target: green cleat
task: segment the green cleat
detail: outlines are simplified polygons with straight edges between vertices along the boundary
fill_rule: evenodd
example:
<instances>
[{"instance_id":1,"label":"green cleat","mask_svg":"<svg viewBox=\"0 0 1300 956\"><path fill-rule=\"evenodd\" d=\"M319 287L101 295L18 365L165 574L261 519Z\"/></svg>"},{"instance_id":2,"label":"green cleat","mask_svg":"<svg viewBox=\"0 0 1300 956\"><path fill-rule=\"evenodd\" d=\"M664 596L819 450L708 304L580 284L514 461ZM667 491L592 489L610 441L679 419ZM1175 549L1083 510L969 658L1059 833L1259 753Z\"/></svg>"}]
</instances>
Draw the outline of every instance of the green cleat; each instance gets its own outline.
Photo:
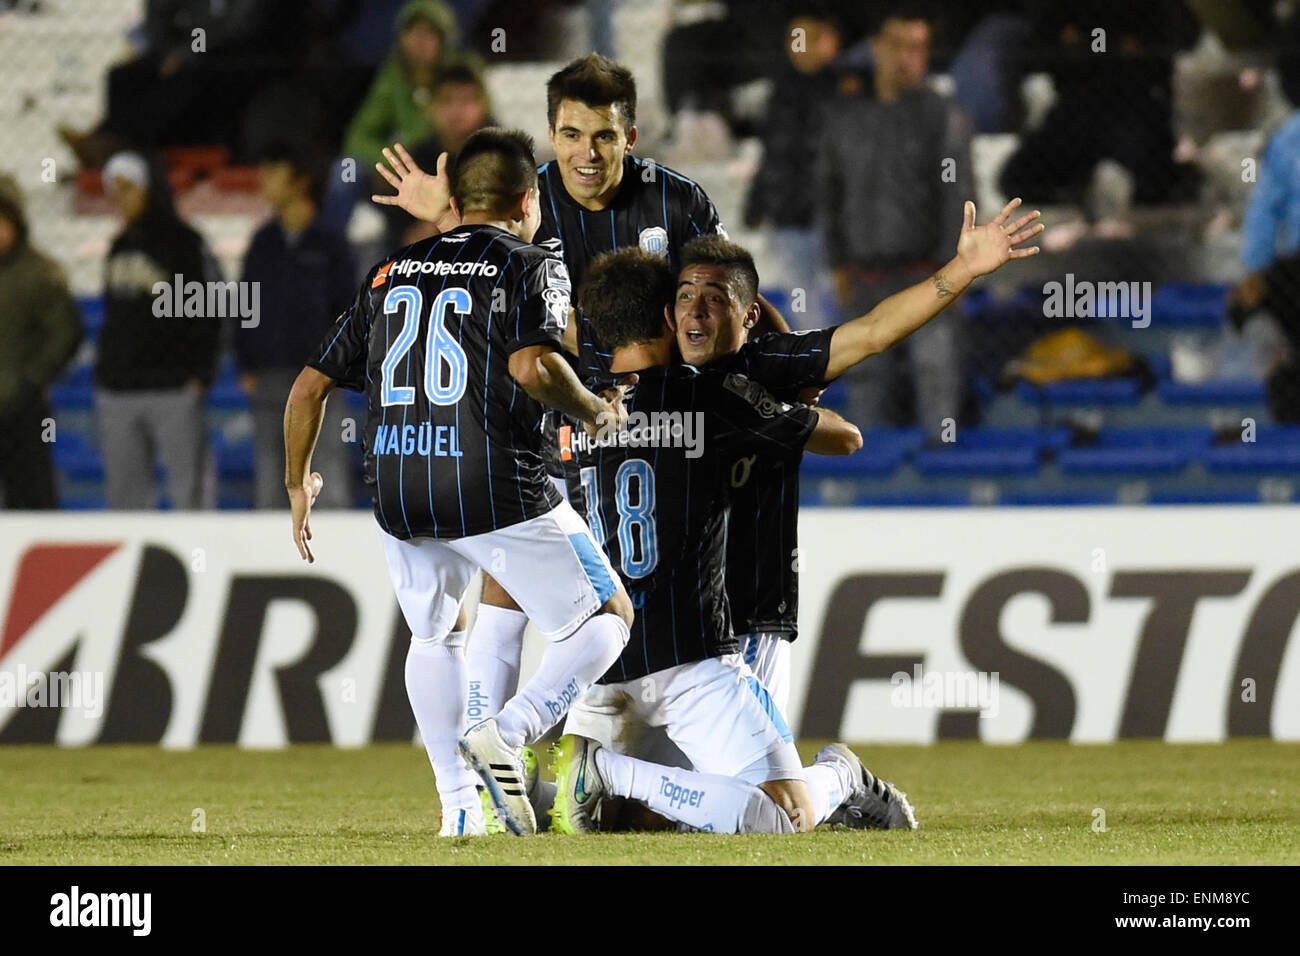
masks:
<instances>
[{"instance_id":1,"label":"green cleat","mask_svg":"<svg viewBox=\"0 0 1300 956\"><path fill-rule=\"evenodd\" d=\"M551 748L552 766L557 789L554 804L550 811L552 830L559 833L572 834L598 832L598 827L593 817L607 788L597 768L594 757L600 746L596 742L585 737L569 734L560 738Z\"/></svg>"}]
</instances>

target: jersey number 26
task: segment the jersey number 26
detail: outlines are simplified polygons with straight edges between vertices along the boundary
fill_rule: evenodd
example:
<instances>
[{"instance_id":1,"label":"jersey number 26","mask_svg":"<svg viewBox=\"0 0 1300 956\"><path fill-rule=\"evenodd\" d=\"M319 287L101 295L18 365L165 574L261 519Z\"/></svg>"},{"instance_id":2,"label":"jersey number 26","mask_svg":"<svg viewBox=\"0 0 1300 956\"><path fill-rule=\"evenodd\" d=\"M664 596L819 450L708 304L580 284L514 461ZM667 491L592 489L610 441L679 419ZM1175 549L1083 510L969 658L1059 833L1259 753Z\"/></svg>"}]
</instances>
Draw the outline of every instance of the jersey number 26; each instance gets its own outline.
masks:
<instances>
[{"instance_id":1,"label":"jersey number 26","mask_svg":"<svg viewBox=\"0 0 1300 956\"><path fill-rule=\"evenodd\" d=\"M468 292L461 288L448 288L439 293L430 310L425 352L424 393L430 404L442 406L456 404L462 397L467 387L468 365L466 354L459 343L445 327L448 306L455 314L464 315L472 312L472 302ZM414 404L415 388L410 385L395 385L394 378L397 367L415 342L418 335L423 307L423 295L419 288L412 286L400 286L391 289L385 297L383 309L386 316L394 314L404 305L403 327L381 364L381 402L382 406ZM444 365L447 369L446 382L443 375Z\"/></svg>"}]
</instances>

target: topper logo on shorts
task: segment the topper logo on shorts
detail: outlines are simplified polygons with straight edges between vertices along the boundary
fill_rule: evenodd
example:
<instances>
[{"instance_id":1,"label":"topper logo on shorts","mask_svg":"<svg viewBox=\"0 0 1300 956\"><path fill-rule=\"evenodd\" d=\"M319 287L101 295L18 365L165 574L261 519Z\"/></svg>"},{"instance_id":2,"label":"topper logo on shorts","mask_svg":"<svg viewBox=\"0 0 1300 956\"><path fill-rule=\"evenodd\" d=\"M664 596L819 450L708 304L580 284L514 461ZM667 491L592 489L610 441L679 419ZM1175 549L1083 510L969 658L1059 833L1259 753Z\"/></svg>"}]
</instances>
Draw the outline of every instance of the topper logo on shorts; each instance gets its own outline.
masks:
<instances>
[{"instance_id":1,"label":"topper logo on shorts","mask_svg":"<svg viewBox=\"0 0 1300 956\"><path fill-rule=\"evenodd\" d=\"M552 717L558 721L567 711L579 694L577 679L573 678L560 692L558 700L547 700L546 705Z\"/></svg>"},{"instance_id":2,"label":"topper logo on shorts","mask_svg":"<svg viewBox=\"0 0 1300 956\"><path fill-rule=\"evenodd\" d=\"M668 797L671 807L676 808L685 806L700 807L707 791L701 790L696 790L675 784L668 776L661 776L661 794Z\"/></svg>"},{"instance_id":3,"label":"topper logo on shorts","mask_svg":"<svg viewBox=\"0 0 1300 956\"><path fill-rule=\"evenodd\" d=\"M51 906L50 925L58 927L131 927L135 936L148 936L151 931L151 893L81 893L77 885L73 885L68 893L56 893L50 899Z\"/></svg>"}]
</instances>

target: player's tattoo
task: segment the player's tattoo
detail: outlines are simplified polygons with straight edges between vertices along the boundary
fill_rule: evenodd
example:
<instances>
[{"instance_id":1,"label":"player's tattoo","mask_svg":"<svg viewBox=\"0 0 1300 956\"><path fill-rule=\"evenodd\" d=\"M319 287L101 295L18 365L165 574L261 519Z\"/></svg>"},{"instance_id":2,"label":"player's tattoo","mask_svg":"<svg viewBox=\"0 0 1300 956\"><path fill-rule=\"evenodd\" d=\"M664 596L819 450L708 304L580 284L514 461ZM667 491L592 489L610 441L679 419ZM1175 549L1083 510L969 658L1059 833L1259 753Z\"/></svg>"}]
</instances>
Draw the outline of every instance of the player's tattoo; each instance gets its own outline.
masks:
<instances>
[{"instance_id":1,"label":"player's tattoo","mask_svg":"<svg viewBox=\"0 0 1300 956\"><path fill-rule=\"evenodd\" d=\"M946 278L940 273L932 277L932 281L936 288L936 295L941 299L953 296L954 294Z\"/></svg>"}]
</instances>

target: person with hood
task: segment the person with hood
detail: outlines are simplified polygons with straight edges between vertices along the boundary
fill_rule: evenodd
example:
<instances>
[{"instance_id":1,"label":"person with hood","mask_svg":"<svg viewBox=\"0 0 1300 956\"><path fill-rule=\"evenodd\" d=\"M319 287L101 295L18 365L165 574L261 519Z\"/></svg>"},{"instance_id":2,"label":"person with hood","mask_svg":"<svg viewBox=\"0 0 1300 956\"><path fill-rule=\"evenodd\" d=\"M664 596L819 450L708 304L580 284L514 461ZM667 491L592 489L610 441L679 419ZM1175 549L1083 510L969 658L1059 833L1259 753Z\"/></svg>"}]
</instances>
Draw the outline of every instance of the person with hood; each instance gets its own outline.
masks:
<instances>
[{"instance_id":1,"label":"person with hood","mask_svg":"<svg viewBox=\"0 0 1300 956\"><path fill-rule=\"evenodd\" d=\"M21 190L14 178L0 174L0 438L0 502L6 509L54 509L57 505L50 441L58 435L46 427L53 421L45 389L62 373L83 337L82 321L61 266L30 246Z\"/></svg>"},{"instance_id":2,"label":"person with hood","mask_svg":"<svg viewBox=\"0 0 1300 956\"><path fill-rule=\"evenodd\" d=\"M164 171L136 152L114 154L103 169L107 192L126 225L111 243L105 271L105 314L95 371L97 420L106 476L106 495L109 508L140 509L154 506L153 468L156 459L162 463L173 508L192 509L210 506L213 496L206 418L206 393L214 378L220 329L219 318L208 313L214 289L220 287L217 265L200 236L177 215ZM202 283L201 307L195 308L194 283Z\"/></svg>"},{"instance_id":3,"label":"person with hood","mask_svg":"<svg viewBox=\"0 0 1300 956\"><path fill-rule=\"evenodd\" d=\"M396 23L397 40L393 52L379 70L365 99L350 123L344 142L344 153L368 171L381 160L383 147L393 142L417 142L428 136L432 130L427 108L444 61L458 44L455 20L449 9L437 0L411 0L399 13Z\"/></svg>"}]
</instances>

